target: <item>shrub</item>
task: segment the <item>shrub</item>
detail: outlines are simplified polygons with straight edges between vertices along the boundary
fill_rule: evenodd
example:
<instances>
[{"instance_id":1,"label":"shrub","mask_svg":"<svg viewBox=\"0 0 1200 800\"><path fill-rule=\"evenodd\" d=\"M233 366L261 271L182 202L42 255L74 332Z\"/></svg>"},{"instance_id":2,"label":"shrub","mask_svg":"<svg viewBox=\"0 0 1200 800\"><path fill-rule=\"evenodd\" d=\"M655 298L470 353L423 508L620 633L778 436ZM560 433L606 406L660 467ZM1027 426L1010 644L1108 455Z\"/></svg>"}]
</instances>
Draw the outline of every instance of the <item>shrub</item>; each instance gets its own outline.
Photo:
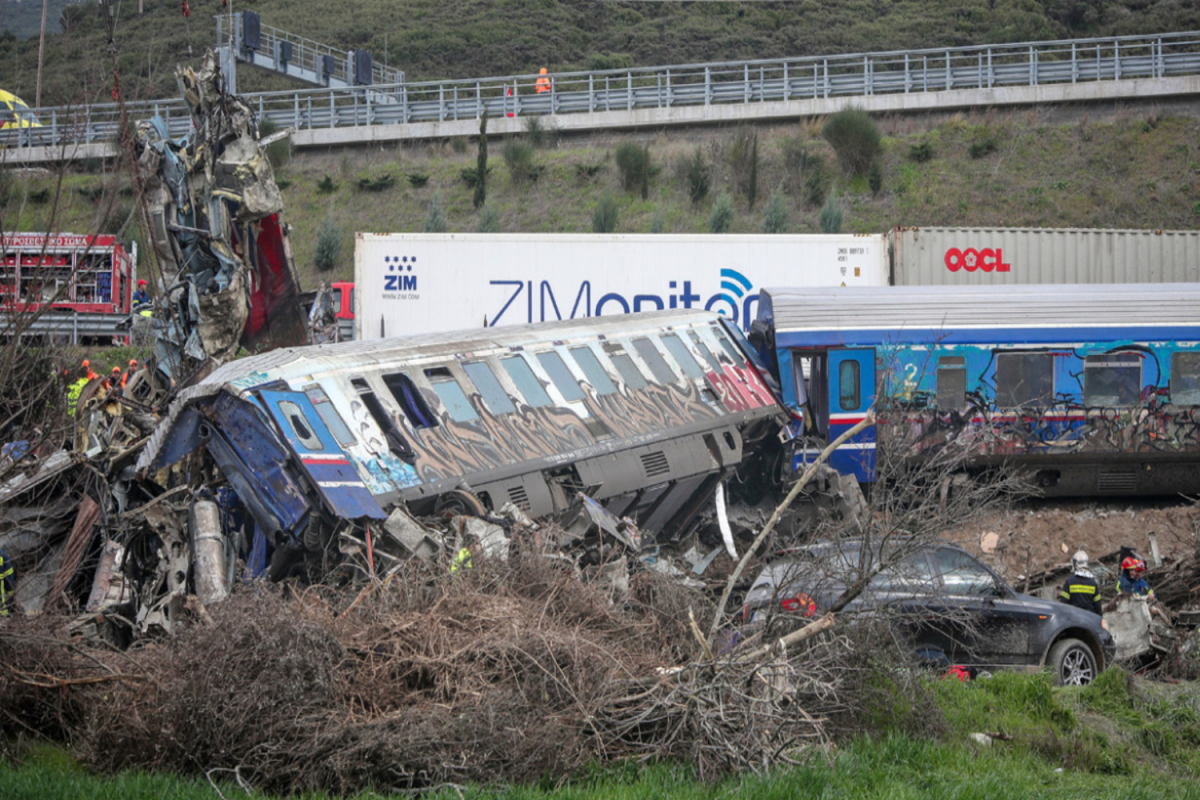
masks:
<instances>
[{"instance_id":1,"label":"shrub","mask_svg":"<svg viewBox=\"0 0 1200 800\"><path fill-rule=\"evenodd\" d=\"M465 183L468 188L472 188L476 187L479 173L477 167L465 167L460 170L460 178ZM485 172L488 177L492 172L490 165Z\"/></svg>"},{"instance_id":2,"label":"shrub","mask_svg":"<svg viewBox=\"0 0 1200 800\"><path fill-rule=\"evenodd\" d=\"M285 165L290 161L291 153L291 141L289 136L268 145L265 150L268 160L272 166L277 168ZM264 117L259 119L258 132L260 140L280 131L279 125L269 118Z\"/></svg>"},{"instance_id":3,"label":"shrub","mask_svg":"<svg viewBox=\"0 0 1200 800\"><path fill-rule=\"evenodd\" d=\"M431 233L443 233L447 231L448 224L439 198L436 194L430 203L424 225L424 231Z\"/></svg>"},{"instance_id":4,"label":"shrub","mask_svg":"<svg viewBox=\"0 0 1200 800\"><path fill-rule=\"evenodd\" d=\"M325 175L321 181L317 185L317 190L319 194L330 194L336 191L338 187L337 186L329 175Z\"/></svg>"},{"instance_id":5,"label":"shrub","mask_svg":"<svg viewBox=\"0 0 1200 800\"><path fill-rule=\"evenodd\" d=\"M575 167L577 177L587 180L594 179L603 169L604 165L600 163L594 164L576 164Z\"/></svg>"},{"instance_id":6,"label":"shrub","mask_svg":"<svg viewBox=\"0 0 1200 800\"><path fill-rule=\"evenodd\" d=\"M822 232L828 234L840 233L843 221L843 213L837 199L835 192L830 192L818 217L818 223Z\"/></svg>"},{"instance_id":7,"label":"shrub","mask_svg":"<svg viewBox=\"0 0 1200 800\"><path fill-rule=\"evenodd\" d=\"M932 159L934 154L932 144L927 141L910 146L909 157L912 161L919 163L929 162Z\"/></svg>"},{"instance_id":8,"label":"shrub","mask_svg":"<svg viewBox=\"0 0 1200 800\"><path fill-rule=\"evenodd\" d=\"M550 139L550 133L543 125L541 118L536 116L528 116L523 121L523 128L525 132L524 139L534 147L540 149L546 147Z\"/></svg>"},{"instance_id":9,"label":"shrub","mask_svg":"<svg viewBox=\"0 0 1200 800\"><path fill-rule=\"evenodd\" d=\"M701 150L697 148L691 160L687 175L689 196L693 204L698 203L706 197L709 191L709 170L704 160Z\"/></svg>"},{"instance_id":10,"label":"shrub","mask_svg":"<svg viewBox=\"0 0 1200 800\"><path fill-rule=\"evenodd\" d=\"M984 139L974 142L968 147L968 153L972 159L978 159L998 150L998 144L995 138L989 137Z\"/></svg>"},{"instance_id":11,"label":"shrub","mask_svg":"<svg viewBox=\"0 0 1200 800\"><path fill-rule=\"evenodd\" d=\"M883 182L883 175L881 166L878 159L872 162L868 175L868 183L873 197L877 196L882 188Z\"/></svg>"},{"instance_id":12,"label":"shrub","mask_svg":"<svg viewBox=\"0 0 1200 800\"><path fill-rule=\"evenodd\" d=\"M589 56L587 62L587 69L595 71L621 69L627 69L633 66L635 62L633 56L629 54L620 54L601 53Z\"/></svg>"},{"instance_id":13,"label":"shrub","mask_svg":"<svg viewBox=\"0 0 1200 800\"><path fill-rule=\"evenodd\" d=\"M343 232L330 215L326 219L318 233L317 244L314 253L314 265L319 272L329 272L336 268L341 251Z\"/></svg>"},{"instance_id":14,"label":"shrub","mask_svg":"<svg viewBox=\"0 0 1200 800\"><path fill-rule=\"evenodd\" d=\"M371 173L360 176L357 183L358 188L362 191L371 192L381 192L391 188L395 184L396 178L389 173L383 172L379 173Z\"/></svg>"},{"instance_id":15,"label":"shrub","mask_svg":"<svg viewBox=\"0 0 1200 800\"><path fill-rule=\"evenodd\" d=\"M757 198L757 132L748 127L741 127L733 135L728 148L728 157L733 176L734 189L737 193L746 195L751 211Z\"/></svg>"},{"instance_id":16,"label":"shrub","mask_svg":"<svg viewBox=\"0 0 1200 800\"><path fill-rule=\"evenodd\" d=\"M592 222L593 233L610 233L615 231L619 210L618 204L611 194L605 193L600 199L593 213Z\"/></svg>"},{"instance_id":17,"label":"shrub","mask_svg":"<svg viewBox=\"0 0 1200 800\"><path fill-rule=\"evenodd\" d=\"M415 188L419 188L427 185L430 177L427 173L415 172L407 174L407 179L411 186Z\"/></svg>"},{"instance_id":18,"label":"shrub","mask_svg":"<svg viewBox=\"0 0 1200 800\"><path fill-rule=\"evenodd\" d=\"M462 154L466 152L468 143L465 137L459 137L451 138L451 147L453 151L458 154Z\"/></svg>"},{"instance_id":19,"label":"shrub","mask_svg":"<svg viewBox=\"0 0 1200 800\"><path fill-rule=\"evenodd\" d=\"M513 182L518 184L537 179L539 170L534 163L534 149L532 145L524 141L513 139L506 142L503 151L503 157L508 168Z\"/></svg>"},{"instance_id":20,"label":"shrub","mask_svg":"<svg viewBox=\"0 0 1200 800\"><path fill-rule=\"evenodd\" d=\"M708 220L708 228L711 233L724 233L730 230L734 221L735 213L733 202L728 194L722 193L715 201Z\"/></svg>"},{"instance_id":21,"label":"shrub","mask_svg":"<svg viewBox=\"0 0 1200 800\"><path fill-rule=\"evenodd\" d=\"M835 113L828 118L823 129L823 135L833 148L844 172L850 175L862 175L881 150L881 135L878 127L865 110L852 107Z\"/></svg>"},{"instance_id":22,"label":"shrub","mask_svg":"<svg viewBox=\"0 0 1200 800\"><path fill-rule=\"evenodd\" d=\"M789 225L788 213L785 200L781 192L777 191L771 196L765 209L762 229L763 233L774 234L787 232Z\"/></svg>"},{"instance_id":23,"label":"shrub","mask_svg":"<svg viewBox=\"0 0 1200 800\"><path fill-rule=\"evenodd\" d=\"M827 192L828 180L824 159L815 159L807 170L804 187L804 194L805 202L813 206L823 203Z\"/></svg>"},{"instance_id":24,"label":"shrub","mask_svg":"<svg viewBox=\"0 0 1200 800\"><path fill-rule=\"evenodd\" d=\"M485 204L481 209L479 218L476 227L476 231L482 233L495 233L500 232L501 228L500 216L495 207L489 204Z\"/></svg>"},{"instance_id":25,"label":"shrub","mask_svg":"<svg viewBox=\"0 0 1200 800\"><path fill-rule=\"evenodd\" d=\"M664 210L660 204L656 204L654 210L648 233L663 233L666 227Z\"/></svg>"},{"instance_id":26,"label":"shrub","mask_svg":"<svg viewBox=\"0 0 1200 800\"><path fill-rule=\"evenodd\" d=\"M52 195L52 191L48 186L36 189L30 190L28 196L30 201L36 205L44 205L50 201Z\"/></svg>"},{"instance_id":27,"label":"shrub","mask_svg":"<svg viewBox=\"0 0 1200 800\"><path fill-rule=\"evenodd\" d=\"M640 147L632 142L623 142L617 149L615 155L615 161L621 176L623 188L628 191L640 189L644 199L648 194L648 182L651 170L650 157L648 147Z\"/></svg>"}]
</instances>

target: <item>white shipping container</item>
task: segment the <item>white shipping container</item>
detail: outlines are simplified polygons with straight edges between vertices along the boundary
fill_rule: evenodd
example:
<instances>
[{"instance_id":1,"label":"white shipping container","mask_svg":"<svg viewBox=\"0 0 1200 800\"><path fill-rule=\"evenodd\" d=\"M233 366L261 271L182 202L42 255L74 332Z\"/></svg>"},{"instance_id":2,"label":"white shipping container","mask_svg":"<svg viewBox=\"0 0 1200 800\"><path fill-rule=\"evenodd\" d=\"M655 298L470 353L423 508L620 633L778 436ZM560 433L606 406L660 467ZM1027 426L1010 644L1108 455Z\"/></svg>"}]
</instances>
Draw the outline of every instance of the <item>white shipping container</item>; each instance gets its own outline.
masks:
<instances>
[{"instance_id":1,"label":"white shipping container","mask_svg":"<svg viewBox=\"0 0 1200 800\"><path fill-rule=\"evenodd\" d=\"M896 285L958 285L1100 283L1200 282L1200 231L1159 231L1135 230L999 228L901 228L892 231L893 265L892 282Z\"/></svg>"},{"instance_id":2,"label":"white shipping container","mask_svg":"<svg viewBox=\"0 0 1200 800\"><path fill-rule=\"evenodd\" d=\"M355 338L366 339L673 308L705 308L727 315L747 329L756 314L759 288L770 286L880 286L888 284L887 234L853 235L483 234L359 233L355 236Z\"/></svg>"}]
</instances>

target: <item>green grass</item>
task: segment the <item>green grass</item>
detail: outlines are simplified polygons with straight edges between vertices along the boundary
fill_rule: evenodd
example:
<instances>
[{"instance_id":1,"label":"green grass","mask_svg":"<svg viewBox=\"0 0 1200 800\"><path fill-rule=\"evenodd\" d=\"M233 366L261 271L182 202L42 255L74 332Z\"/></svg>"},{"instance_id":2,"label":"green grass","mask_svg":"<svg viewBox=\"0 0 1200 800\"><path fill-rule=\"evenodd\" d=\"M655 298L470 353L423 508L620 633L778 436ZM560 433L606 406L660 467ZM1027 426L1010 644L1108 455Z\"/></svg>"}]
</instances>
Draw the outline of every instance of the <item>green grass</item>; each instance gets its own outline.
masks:
<instances>
[{"instance_id":1,"label":"green grass","mask_svg":"<svg viewBox=\"0 0 1200 800\"><path fill-rule=\"evenodd\" d=\"M910 722L885 714L872 725L873 732L827 752L814 751L806 763L767 775L745 775L714 783L699 781L687 766L663 764L641 766L627 762L601 766L563 782L550 775L538 786L466 787L465 797L528 800L553 797L577 800L672 798L705 800L732 797L766 800L800 798L883 800L1003 800L1023 798L1071 799L1082 797L1149 800L1200 800L1200 697L1194 685L1169 686L1131 679L1123 671L1113 668L1090 688L1053 688L1047 675L1002 674L976 682L936 681L929 687L944 720L940 736L927 739L895 732ZM23 752L18 766L0 761L0 780L6 800L74 798L215 798L217 794L206 781L128 772L114 777L92 777L62 750L41 745ZM245 797L226 773L215 776L225 797ZM1010 737L983 747L967 739L973 732L988 732ZM459 791L445 788L429 796L440 800L457 800ZM937 715L937 709L916 709L916 713Z\"/></svg>"}]
</instances>

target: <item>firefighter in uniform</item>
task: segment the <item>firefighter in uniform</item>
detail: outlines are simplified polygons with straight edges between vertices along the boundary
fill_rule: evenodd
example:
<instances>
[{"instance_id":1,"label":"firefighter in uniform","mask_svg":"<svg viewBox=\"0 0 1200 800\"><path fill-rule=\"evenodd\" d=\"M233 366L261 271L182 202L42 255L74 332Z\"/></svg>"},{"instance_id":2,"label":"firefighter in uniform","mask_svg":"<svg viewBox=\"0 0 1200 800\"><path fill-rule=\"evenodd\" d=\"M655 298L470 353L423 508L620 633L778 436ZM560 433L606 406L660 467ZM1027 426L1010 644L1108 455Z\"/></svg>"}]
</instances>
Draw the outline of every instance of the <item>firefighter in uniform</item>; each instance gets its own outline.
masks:
<instances>
[{"instance_id":1,"label":"firefighter in uniform","mask_svg":"<svg viewBox=\"0 0 1200 800\"><path fill-rule=\"evenodd\" d=\"M10 612L10 607L15 589L14 566L3 550L0 550L0 616L7 616Z\"/></svg>"},{"instance_id":2,"label":"firefighter in uniform","mask_svg":"<svg viewBox=\"0 0 1200 800\"><path fill-rule=\"evenodd\" d=\"M1089 559L1085 551L1080 550L1075 553L1071 561L1072 573L1061 588L1059 595L1061 600L1077 607L1102 615L1100 591L1100 584L1088 568Z\"/></svg>"}]
</instances>

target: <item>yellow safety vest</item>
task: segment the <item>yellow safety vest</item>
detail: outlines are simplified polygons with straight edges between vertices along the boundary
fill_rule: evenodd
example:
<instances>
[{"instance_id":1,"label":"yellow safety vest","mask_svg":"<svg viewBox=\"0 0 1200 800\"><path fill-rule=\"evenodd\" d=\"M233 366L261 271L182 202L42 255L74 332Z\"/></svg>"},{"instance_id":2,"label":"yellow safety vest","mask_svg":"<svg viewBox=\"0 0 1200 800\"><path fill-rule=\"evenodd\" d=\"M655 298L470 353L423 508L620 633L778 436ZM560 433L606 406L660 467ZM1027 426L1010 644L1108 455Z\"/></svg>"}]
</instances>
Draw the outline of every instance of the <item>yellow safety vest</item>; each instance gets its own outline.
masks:
<instances>
[{"instance_id":1,"label":"yellow safety vest","mask_svg":"<svg viewBox=\"0 0 1200 800\"><path fill-rule=\"evenodd\" d=\"M4 557L0 555L0 616L7 616L9 613L9 587L14 571L11 563L6 562Z\"/></svg>"},{"instance_id":2,"label":"yellow safety vest","mask_svg":"<svg viewBox=\"0 0 1200 800\"><path fill-rule=\"evenodd\" d=\"M472 555L469 548L464 547L459 550L452 563L450 573L456 572L460 569L468 569L472 568Z\"/></svg>"},{"instance_id":3,"label":"yellow safety vest","mask_svg":"<svg viewBox=\"0 0 1200 800\"><path fill-rule=\"evenodd\" d=\"M71 385L68 391L68 414L74 417L78 400L83 389L89 382L87 378L79 378L76 382Z\"/></svg>"}]
</instances>

